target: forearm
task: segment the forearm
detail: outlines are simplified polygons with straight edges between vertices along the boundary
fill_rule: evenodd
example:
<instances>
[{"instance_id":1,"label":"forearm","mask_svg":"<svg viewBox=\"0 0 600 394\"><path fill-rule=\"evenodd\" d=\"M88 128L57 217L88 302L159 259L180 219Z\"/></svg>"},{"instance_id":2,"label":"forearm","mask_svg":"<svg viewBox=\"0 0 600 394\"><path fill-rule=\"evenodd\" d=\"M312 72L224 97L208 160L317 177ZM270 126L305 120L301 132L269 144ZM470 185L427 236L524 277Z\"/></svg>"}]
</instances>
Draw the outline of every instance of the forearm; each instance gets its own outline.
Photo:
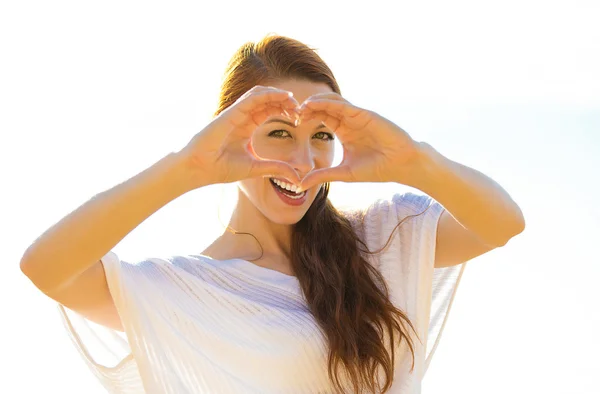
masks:
<instances>
[{"instance_id":1,"label":"forearm","mask_svg":"<svg viewBox=\"0 0 600 394\"><path fill-rule=\"evenodd\" d=\"M524 218L521 210L506 191L496 182L480 172L446 158L426 143L421 143L421 152L419 161L412 186L421 190L443 205L459 223L472 232L488 245L499 246L506 244L510 238L523 231L525 224Z\"/></svg>"},{"instance_id":2,"label":"forearm","mask_svg":"<svg viewBox=\"0 0 600 394\"><path fill-rule=\"evenodd\" d=\"M187 177L178 154L171 153L143 171L124 182L108 190L98 194L65 217L46 231L26 250L21 261L21 269L41 291L49 291L57 288L83 272L119 243L124 237L155 212L168 203L186 192Z\"/></svg>"}]
</instances>

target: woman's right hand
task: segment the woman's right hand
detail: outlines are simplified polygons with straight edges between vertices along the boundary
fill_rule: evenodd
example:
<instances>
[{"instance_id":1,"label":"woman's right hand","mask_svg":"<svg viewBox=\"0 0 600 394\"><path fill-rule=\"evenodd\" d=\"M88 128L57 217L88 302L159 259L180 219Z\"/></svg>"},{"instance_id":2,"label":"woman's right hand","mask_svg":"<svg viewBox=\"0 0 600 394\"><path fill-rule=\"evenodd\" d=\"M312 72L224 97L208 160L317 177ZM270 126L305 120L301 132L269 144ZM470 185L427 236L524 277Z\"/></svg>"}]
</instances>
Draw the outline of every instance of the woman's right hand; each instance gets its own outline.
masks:
<instances>
[{"instance_id":1,"label":"woman's right hand","mask_svg":"<svg viewBox=\"0 0 600 394\"><path fill-rule=\"evenodd\" d=\"M193 178L193 188L220 183L229 183L248 178L263 176L277 177L284 178L293 183L298 185L300 181L299 175L292 166L287 163L280 161L262 159L256 155L251 146L251 138L255 130L271 116L282 116L294 121L298 118L297 114L298 104L290 92L272 87L268 87L257 85L245 93L234 103L221 113L202 130L192 138L188 144L178 153L182 155L187 168L192 170Z\"/></svg>"}]
</instances>

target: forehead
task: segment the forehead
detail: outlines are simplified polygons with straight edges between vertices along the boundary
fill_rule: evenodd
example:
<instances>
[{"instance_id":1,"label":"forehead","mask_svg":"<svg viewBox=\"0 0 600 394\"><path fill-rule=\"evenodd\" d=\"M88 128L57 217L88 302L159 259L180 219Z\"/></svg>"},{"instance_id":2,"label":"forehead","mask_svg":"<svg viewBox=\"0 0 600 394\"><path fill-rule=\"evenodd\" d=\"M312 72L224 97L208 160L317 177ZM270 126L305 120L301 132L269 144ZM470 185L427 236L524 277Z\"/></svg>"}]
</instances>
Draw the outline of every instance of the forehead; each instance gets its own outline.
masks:
<instances>
[{"instance_id":1,"label":"forehead","mask_svg":"<svg viewBox=\"0 0 600 394\"><path fill-rule=\"evenodd\" d=\"M325 93L330 93L334 91L326 84L303 80L282 80L269 83L268 85L281 89L292 92L296 100L301 103L314 94Z\"/></svg>"}]
</instances>

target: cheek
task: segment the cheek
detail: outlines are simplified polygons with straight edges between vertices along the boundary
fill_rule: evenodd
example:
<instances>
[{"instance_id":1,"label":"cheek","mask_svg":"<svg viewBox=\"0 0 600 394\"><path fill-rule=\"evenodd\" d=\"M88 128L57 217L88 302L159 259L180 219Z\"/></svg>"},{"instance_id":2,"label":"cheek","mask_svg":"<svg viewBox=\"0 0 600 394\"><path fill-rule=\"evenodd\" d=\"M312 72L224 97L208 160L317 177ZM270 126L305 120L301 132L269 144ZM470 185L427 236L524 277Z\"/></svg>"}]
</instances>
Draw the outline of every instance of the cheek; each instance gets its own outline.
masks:
<instances>
[{"instance_id":1,"label":"cheek","mask_svg":"<svg viewBox=\"0 0 600 394\"><path fill-rule=\"evenodd\" d=\"M266 139L258 138L252 138L252 146L254 151L259 157L267 159L278 160L285 156L285 147L290 144L283 144L279 141L275 141Z\"/></svg>"},{"instance_id":2,"label":"cheek","mask_svg":"<svg viewBox=\"0 0 600 394\"><path fill-rule=\"evenodd\" d=\"M238 186L241 190L250 200L254 200L257 196L260 188L264 183L264 181L262 177L256 178L245 179L237 182Z\"/></svg>"},{"instance_id":3,"label":"cheek","mask_svg":"<svg viewBox=\"0 0 600 394\"><path fill-rule=\"evenodd\" d=\"M319 156L320 158L320 167L331 167L333 164L335 156L335 151L334 146L332 143L331 146L323 150Z\"/></svg>"}]
</instances>

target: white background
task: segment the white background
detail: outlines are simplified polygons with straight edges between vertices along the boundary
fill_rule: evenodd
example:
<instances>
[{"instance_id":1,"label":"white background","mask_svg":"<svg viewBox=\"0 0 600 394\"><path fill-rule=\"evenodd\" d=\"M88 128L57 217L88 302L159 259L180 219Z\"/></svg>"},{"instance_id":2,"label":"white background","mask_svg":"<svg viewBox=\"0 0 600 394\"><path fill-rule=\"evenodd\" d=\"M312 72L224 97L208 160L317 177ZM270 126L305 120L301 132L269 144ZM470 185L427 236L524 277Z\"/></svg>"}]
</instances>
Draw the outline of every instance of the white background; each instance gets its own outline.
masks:
<instances>
[{"instance_id":1,"label":"white background","mask_svg":"<svg viewBox=\"0 0 600 394\"><path fill-rule=\"evenodd\" d=\"M302 1L207 2L197 1L10 1L0 5L0 200L0 242L5 259L0 266L0 287L3 316L0 331L0 391L8 393L103 393L67 338L52 301L41 294L19 271L19 259L29 244L51 225L97 193L122 182L184 144L208 122L215 108L222 73L230 56L244 42L257 40L269 32L290 36L313 46L334 71L345 97L357 105L377 111L451 159L480 170L500 183L523 208L528 229L503 247L468 263L443 336L423 384L423 393L549 393L587 394L599 392L600 352L597 278L600 272L597 248L600 237L600 175L600 6L594 1L370 1L366 2ZM198 252L223 230L216 213L222 191L226 197L220 204L221 220L225 224L235 191L231 185L197 190L177 199L143 223L114 249L124 260L154 255ZM334 184L331 197L335 204L360 204L407 188L391 184Z\"/></svg>"}]
</instances>

